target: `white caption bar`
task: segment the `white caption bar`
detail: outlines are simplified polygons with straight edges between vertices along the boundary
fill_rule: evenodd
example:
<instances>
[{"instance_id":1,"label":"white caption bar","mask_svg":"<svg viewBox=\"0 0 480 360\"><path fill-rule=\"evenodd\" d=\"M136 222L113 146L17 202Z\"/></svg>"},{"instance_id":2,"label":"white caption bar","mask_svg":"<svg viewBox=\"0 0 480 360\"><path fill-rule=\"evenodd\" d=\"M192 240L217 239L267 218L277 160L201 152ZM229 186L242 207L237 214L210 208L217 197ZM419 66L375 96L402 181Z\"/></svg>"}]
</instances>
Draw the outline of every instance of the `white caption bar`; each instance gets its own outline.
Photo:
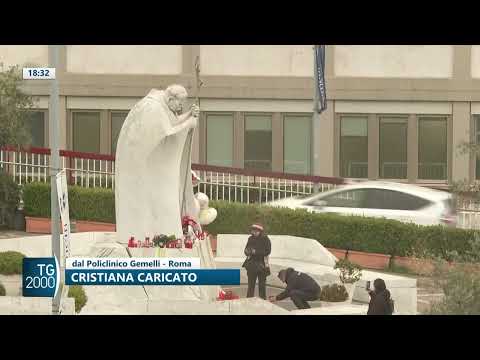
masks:
<instances>
[{"instance_id":1,"label":"white caption bar","mask_svg":"<svg viewBox=\"0 0 480 360\"><path fill-rule=\"evenodd\" d=\"M119 258L80 258L71 257L66 259L66 269L148 269L196 269L200 268L200 258Z\"/></svg>"},{"instance_id":2,"label":"white caption bar","mask_svg":"<svg viewBox=\"0 0 480 360\"><path fill-rule=\"evenodd\" d=\"M26 80L50 80L55 79L55 68L23 68L23 79Z\"/></svg>"}]
</instances>

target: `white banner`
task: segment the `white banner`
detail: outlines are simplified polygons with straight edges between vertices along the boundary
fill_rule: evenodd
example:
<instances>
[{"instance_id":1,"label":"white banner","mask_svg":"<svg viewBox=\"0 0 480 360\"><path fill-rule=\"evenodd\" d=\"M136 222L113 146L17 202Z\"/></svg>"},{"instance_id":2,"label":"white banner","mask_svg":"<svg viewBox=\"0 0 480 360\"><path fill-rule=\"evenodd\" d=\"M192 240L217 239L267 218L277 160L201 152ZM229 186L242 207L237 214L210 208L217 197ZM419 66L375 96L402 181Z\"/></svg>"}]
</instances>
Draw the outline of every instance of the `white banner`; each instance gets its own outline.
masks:
<instances>
[{"instance_id":1,"label":"white banner","mask_svg":"<svg viewBox=\"0 0 480 360\"><path fill-rule=\"evenodd\" d=\"M74 270L81 269L105 270L134 269L150 270L159 269L197 269L201 268L200 258L117 258L105 258L71 257L66 260L66 269Z\"/></svg>"},{"instance_id":2,"label":"white banner","mask_svg":"<svg viewBox=\"0 0 480 360\"><path fill-rule=\"evenodd\" d=\"M65 170L63 170L57 174L56 178L57 190L57 194L61 219L62 227L62 237L64 245L65 253L65 259L69 258L71 254L70 247L70 235L71 231L69 215L68 192L66 174Z\"/></svg>"}]
</instances>

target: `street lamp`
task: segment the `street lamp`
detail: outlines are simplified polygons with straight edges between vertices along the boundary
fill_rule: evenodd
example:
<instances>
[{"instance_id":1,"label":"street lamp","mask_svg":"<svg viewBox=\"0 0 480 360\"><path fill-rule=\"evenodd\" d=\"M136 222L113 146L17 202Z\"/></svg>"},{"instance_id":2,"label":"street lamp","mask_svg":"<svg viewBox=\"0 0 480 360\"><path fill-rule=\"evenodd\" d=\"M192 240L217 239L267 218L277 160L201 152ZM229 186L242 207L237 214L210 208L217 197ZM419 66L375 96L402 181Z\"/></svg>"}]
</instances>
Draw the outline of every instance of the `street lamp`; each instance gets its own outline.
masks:
<instances>
[{"instance_id":1,"label":"street lamp","mask_svg":"<svg viewBox=\"0 0 480 360\"><path fill-rule=\"evenodd\" d=\"M56 175L60 170L59 141L60 130L59 129L59 89L57 76L51 80L50 86L49 107L49 136L51 153L50 158L50 167L51 205L51 223L52 245L52 255L57 259L61 273L62 271L60 233L60 213L58 204ZM57 69L59 62L59 45L49 45L49 67ZM61 287L52 300L52 313L56 315L59 311L61 295ZM62 274L59 279L63 279Z\"/></svg>"}]
</instances>

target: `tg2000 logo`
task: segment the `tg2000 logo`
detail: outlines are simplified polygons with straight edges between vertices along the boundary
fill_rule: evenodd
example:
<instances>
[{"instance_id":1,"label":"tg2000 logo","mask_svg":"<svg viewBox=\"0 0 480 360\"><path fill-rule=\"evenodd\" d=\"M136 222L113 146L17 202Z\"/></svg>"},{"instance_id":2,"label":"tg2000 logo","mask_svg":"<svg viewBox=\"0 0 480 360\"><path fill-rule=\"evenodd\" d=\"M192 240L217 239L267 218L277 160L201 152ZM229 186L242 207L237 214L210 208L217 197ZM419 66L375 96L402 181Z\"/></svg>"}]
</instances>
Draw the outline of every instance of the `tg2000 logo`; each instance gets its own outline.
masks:
<instances>
[{"instance_id":1,"label":"tg2000 logo","mask_svg":"<svg viewBox=\"0 0 480 360\"><path fill-rule=\"evenodd\" d=\"M23 297L54 297L59 287L59 276L60 276L58 264L55 258L51 257L52 258L23 258Z\"/></svg>"}]
</instances>

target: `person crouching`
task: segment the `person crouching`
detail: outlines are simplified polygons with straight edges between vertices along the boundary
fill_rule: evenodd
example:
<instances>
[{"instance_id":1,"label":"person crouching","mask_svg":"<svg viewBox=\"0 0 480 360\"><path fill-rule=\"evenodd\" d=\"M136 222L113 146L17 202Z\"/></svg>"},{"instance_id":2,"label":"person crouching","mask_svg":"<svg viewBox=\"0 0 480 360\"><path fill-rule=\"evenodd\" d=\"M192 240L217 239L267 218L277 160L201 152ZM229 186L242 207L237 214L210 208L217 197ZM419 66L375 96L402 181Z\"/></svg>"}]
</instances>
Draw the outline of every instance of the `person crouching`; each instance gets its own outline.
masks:
<instances>
[{"instance_id":1,"label":"person crouching","mask_svg":"<svg viewBox=\"0 0 480 360\"><path fill-rule=\"evenodd\" d=\"M270 275L270 271L268 263L268 257L271 252L271 243L269 238L264 232L263 226L259 224L255 224L251 226L251 235L248 239L244 252L247 257L242 266L247 270L248 286L247 297L253 297L256 283L258 277L259 298L266 300L266 278Z\"/></svg>"},{"instance_id":2,"label":"person crouching","mask_svg":"<svg viewBox=\"0 0 480 360\"><path fill-rule=\"evenodd\" d=\"M286 289L275 297L274 296L270 297L270 301L273 302L279 301L284 299L290 297L293 302L298 309L307 309L311 307L308 302L317 300L320 298L321 288L314 279L307 274L297 271L292 268L287 268L279 272L278 277L281 281L287 284Z\"/></svg>"}]
</instances>

